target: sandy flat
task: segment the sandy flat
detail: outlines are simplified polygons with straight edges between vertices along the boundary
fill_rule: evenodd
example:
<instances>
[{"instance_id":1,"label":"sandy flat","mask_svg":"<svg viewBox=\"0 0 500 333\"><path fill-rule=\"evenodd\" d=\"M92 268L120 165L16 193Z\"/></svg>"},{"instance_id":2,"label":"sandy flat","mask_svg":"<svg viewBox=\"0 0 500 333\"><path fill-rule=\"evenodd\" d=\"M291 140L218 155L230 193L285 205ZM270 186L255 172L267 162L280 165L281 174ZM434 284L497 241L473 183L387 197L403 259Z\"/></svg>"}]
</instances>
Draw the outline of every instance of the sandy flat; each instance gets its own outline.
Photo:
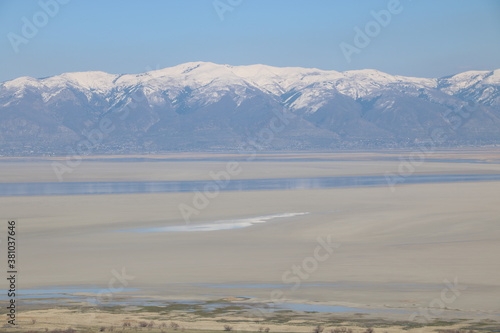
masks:
<instances>
[{"instance_id":1,"label":"sandy flat","mask_svg":"<svg viewBox=\"0 0 500 333\"><path fill-rule=\"evenodd\" d=\"M410 308L427 305L440 295L446 281L458 280L459 285L466 287L449 307L471 313L499 313L500 282L498 260L500 232L498 221L500 214L500 183L435 184L400 186L393 193L386 187L379 188L246 192L222 192L191 223L198 223L245 218L289 212L306 212L310 214L258 224L242 229L198 232L133 233L120 231L144 227L184 225L177 206L182 203L191 203L192 193L127 195L0 198L4 218L18 218L20 280L23 288L90 285L106 288L113 276L111 271L124 269L133 278L127 287L141 289L146 293L181 299L214 295L243 295L270 301L273 288L246 288L245 284L281 284L285 299L291 302L319 302L346 306ZM317 237L330 235L341 245L301 281L302 286L292 291L292 283L283 280L284 273L313 255L318 243ZM237 285L230 288L217 288L195 284L219 283ZM335 285L322 287L309 285ZM176 287L177 283L188 284Z\"/></svg>"},{"instance_id":2,"label":"sandy flat","mask_svg":"<svg viewBox=\"0 0 500 333\"><path fill-rule=\"evenodd\" d=\"M497 261L500 250L500 182L471 182L465 183L398 185L392 190L388 187L232 192L216 193L201 207L195 193L136 194L79 196L0 197L1 220L17 219L18 268L19 274L18 287L22 290L71 287L107 290L121 287L138 290L112 293L117 297L144 297L163 300L207 300L245 296L249 303L269 302L341 306L375 311L374 316L390 319L407 320L421 309L434 309L436 318L497 319L500 312L500 266ZM383 160L396 156L411 156L411 151L388 152L362 152L299 154L261 154L266 161L238 161L241 172L231 179L397 174L404 160ZM118 162L111 156L102 161L87 160L64 176L66 181L210 180L210 173L227 169L227 161L178 161ZM413 174L477 174L500 173L499 152L494 150L480 151L450 151L435 152L413 170ZM58 181L50 164L65 158L56 158L46 161L1 161L0 166L0 182L45 182ZM24 313L27 322L31 317L55 323L62 314L54 310ZM181 318L187 328L221 329L219 322ZM171 154L152 158L225 158L231 161L233 154ZM95 321L97 313L102 322L121 322L125 317L96 312L90 314ZM287 332L311 331L303 326L282 325L271 330ZM198 207L188 224L183 216L180 207ZM84 313L62 319L78 324L88 319ZM431 159L459 159L462 163L437 161ZM129 276L121 282L116 277L118 271ZM166 227L163 232L137 232ZM221 225L244 228L217 230ZM321 246L329 239L336 245L331 247ZM208 229L213 231L175 231L177 230ZM388 333L401 330L388 328Z\"/></svg>"},{"instance_id":3,"label":"sandy flat","mask_svg":"<svg viewBox=\"0 0 500 333\"><path fill-rule=\"evenodd\" d=\"M173 180L212 180L214 175L227 170L229 161L236 161L238 173L231 175L231 179L302 177L325 177L359 175L378 175L407 173L416 174L455 174L500 173L500 152L494 150L485 152L464 152L460 154L454 151L447 152L439 151L422 155L417 151L399 151L392 153L317 153L301 154L283 153L278 155L268 154L259 154L255 157L266 161L248 160L247 155L210 154L178 154L151 156L98 157L92 156L85 158L78 164L73 165L63 157L44 159L34 159L27 163L14 158L8 162L0 158L0 183L17 182L57 182L61 180L69 182L78 181L150 181ZM123 158L148 158L144 162L111 161ZM185 161L191 159L206 159L208 158L228 159L223 161L204 160L199 162ZM461 163L442 162L442 159L459 159ZM100 157L100 161L93 160ZM285 163L279 159L286 159ZM480 161L488 163L474 163ZM185 159L180 161L175 159Z\"/></svg>"}]
</instances>

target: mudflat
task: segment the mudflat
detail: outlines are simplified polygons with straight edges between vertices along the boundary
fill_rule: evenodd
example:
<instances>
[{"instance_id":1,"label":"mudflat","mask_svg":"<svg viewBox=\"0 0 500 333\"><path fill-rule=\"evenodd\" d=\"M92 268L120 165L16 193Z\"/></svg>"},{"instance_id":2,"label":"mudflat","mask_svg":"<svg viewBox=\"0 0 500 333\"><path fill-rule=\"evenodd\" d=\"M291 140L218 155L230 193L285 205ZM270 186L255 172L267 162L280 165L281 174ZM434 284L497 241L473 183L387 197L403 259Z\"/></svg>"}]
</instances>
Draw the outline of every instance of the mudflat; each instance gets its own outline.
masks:
<instances>
[{"instance_id":1,"label":"mudflat","mask_svg":"<svg viewBox=\"0 0 500 333\"><path fill-rule=\"evenodd\" d=\"M0 197L3 219L17 218L18 227L19 287L29 294L31 289L68 288L111 290L114 298L124 297L163 300L211 300L244 296L244 304L298 304L296 311L311 309L300 305L339 306L363 310L369 315L387 319L413 320L424 309L431 310L431 318L497 319L500 312L500 268L497 257L500 252L500 182L470 182L466 183L426 184L350 188L261 191L236 191L212 193L206 204L195 206L195 193ZM91 180L170 179L175 180L206 179L209 171L223 170L225 161L137 162L85 161L72 175L71 181L85 180L85 173ZM397 172L400 161L293 161L286 162L247 162L238 176L249 179L283 175L290 177L380 174ZM414 171L437 174L456 173L496 173L500 166L494 163L423 162ZM26 182L48 180L48 170L26 168L20 174ZM15 168L14 162L0 164L3 171ZM185 206L196 210L186 219ZM500 154L489 151L488 159L497 159ZM124 279L116 279L117 271ZM88 291L90 299L96 295Z\"/></svg>"}]
</instances>

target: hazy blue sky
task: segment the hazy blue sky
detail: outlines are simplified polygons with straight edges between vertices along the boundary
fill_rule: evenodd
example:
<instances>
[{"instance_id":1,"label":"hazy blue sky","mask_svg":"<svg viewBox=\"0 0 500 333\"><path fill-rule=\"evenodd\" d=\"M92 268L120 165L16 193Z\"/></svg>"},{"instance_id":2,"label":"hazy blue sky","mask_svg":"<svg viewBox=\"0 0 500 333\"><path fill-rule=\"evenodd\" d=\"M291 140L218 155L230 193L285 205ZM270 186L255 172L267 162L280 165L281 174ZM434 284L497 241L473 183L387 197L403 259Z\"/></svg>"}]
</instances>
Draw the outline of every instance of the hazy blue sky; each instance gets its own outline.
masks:
<instances>
[{"instance_id":1,"label":"hazy blue sky","mask_svg":"<svg viewBox=\"0 0 500 333\"><path fill-rule=\"evenodd\" d=\"M262 63L277 66L298 66L340 70L372 68L395 74L430 77L437 77L473 69L488 70L500 67L500 0L400 0L399 12L391 15L390 22L384 26L370 23L372 37L368 45L358 44L358 53L351 54L351 62L347 61L339 45L344 42L354 46L355 26L363 30L374 18L370 12L387 9L394 0L344 0L215 0L231 7L232 11L224 11L222 21L214 6L214 0L182 0L148 1L110 0L65 0L53 17L44 13L41 3L50 3L57 0L26 1L12 0L0 0L0 82L22 76L44 77L72 71L100 70L112 73L137 73L190 61L206 61L235 65ZM36 33L24 27L26 22L40 25ZM15 40L18 50L16 54L9 39Z\"/></svg>"}]
</instances>

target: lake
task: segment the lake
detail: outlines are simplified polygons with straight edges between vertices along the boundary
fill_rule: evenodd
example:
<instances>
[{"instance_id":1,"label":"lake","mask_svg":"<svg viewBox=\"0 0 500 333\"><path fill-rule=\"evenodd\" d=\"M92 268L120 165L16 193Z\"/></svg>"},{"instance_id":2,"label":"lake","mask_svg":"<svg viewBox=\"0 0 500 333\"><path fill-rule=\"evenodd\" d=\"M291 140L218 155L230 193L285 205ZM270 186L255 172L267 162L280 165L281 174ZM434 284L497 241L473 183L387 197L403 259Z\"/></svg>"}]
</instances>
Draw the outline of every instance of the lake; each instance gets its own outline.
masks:
<instances>
[{"instance_id":1,"label":"lake","mask_svg":"<svg viewBox=\"0 0 500 333\"><path fill-rule=\"evenodd\" d=\"M202 191L208 186L211 192L215 188L221 191L251 191L274 190L320 189L335 188L369 187L378 186L389 186L389 179L383 175L370 175L364 176L318 177L294 178L244 179L236 179L223 183L218 184L212 180L178 181L168 181L92 182L39 182L17 183L0 183L0 196L36 196L59 195L82 195L152 193L174 193ZM399 178L398 184L418 184L490 181L500 181L500 174L430 174L428 175L413 175Z\"/></svg>"}]
</instances>

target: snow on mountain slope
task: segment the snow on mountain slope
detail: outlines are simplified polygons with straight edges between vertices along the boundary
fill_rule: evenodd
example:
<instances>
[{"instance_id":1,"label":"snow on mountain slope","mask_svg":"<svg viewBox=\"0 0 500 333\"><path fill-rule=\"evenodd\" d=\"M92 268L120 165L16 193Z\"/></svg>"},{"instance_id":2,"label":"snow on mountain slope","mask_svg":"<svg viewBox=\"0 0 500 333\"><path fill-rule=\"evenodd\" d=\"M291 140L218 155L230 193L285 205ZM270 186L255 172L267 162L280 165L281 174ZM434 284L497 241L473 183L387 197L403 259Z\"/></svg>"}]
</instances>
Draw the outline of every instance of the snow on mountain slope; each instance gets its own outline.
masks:
<instances>
[{"instance_id":1,"label":"snow on mountain slope","mask_svg":"<svg viewBox=\"0 0 500 333\"><path fill-rule=\"evenodd\" d=\"M493 71L470 71L439 79L439 88L443 91L448 94L462 97L482 104L500 107L500 70L498 69Z\"/></svg>"},{"instance_id":2,"label":"snow on mountain slope","mask_svg":"<svg viewBox=\"0 0 500 333\"><path fill-rule=\"evenodd\" d=\"M496 69L487 77L486 78L484 81L485 84L500 85L500 69Z\"/></svg>"},{"instance_id":3,"label":"snow on mountain slope","mask_svg":"<svg viewBox=\"0 0 500 333\"><path fill-rule=\"evenodd\" d=\"M475 85L482 81L492 73L488 71L469 71L454 75L449 77L443 78L439 81L442 87L442 90L449 94L454 94L458 93Z\"/></svg>"},{"instance_id":4,"label":"snow on mountain slope","mask_svg":"<svg viewBox=\"0 0 500 333\"><path fill-rule=\"evenodd\" d=\"M63 87L69 85L86 89L93 89L105 91L111 89L113 86L113 81L118 75L109 74L104 72L99 72L82 72L66 73L56 76L41 79L37 79L29 77L23 77L3 83L5 87L11 89L21 89L29 87L36 88L46 88Z\"/></svg>"},{"instance_id":5,"label":"snow on mountain slope","mask_svg":"<svg viewBox=\"0 0 500 333\"><path fill-rule=\"evenodd\" d=\"M319 82L340 82L342 87L347 81L354 85L345 91L357 87L366 91L369 87L376 88L392 82L399 82L404 81L404 77L398 77L377 71L369 70L342 72L292 67L282 68L263 65L235 66L221 65L205 62L191 62L168 68L137 74L114 75L101 72L89 72L67 73L45 79L21 78L3 83L5 87L18 89L27 86L39 88L52 88L56 86L65 86L70 85L103 93L107 92L114 88L121 88L139 85L147 85L155 88L164 89L174 87L189 87L195 89L209 85L217 87L236 85L246 85L261 89L277 96L284 94L293 89L300 89ZM415 79L409 77L407 82L414 83Z\"/></svg>"},{"instance_id":6,"label":"snow on mountain slope","mask_svg":"<svg viewBox=\"0 0 500 333\"><path fill-rule=\"evenodd\" d=\"M387 89L432 89L437 88L449 95L459 94L479 84L484 87L500 85L500 69L493 72L483 71L471 71L440 79L417 78L392 75L375 70L356 70L343 72L293 67L275 67L264 65L235 66L214 64L209 62L190 62L167 68L138 74L115 75L97 71L92 72L65 73L60 75L42 79L24 77L2 83L4 88L20 91L27 88L52 90L56 92L46 96L53 96L61 89L70 87L89 93L105 96L113 90L120 91L131 89L145 88L146 95L154 95L164 90L169 99L174 100L188 88L203 98L207 97L213 101L221 97L221 92L227 91L235 87L240 87L238 93L245 94L245 89L258 89L278 97L305 89L315 89L315 92L304 93L295 104L296 108L305 106L308 102L307 95L312 101L319 95L338 92L356 99ZM157 95L156 102L160 100Z\"/></svg>"},{"instance_id":7,"label":"snow on mountain slope","mask_svg":"<svg viewBox=\"0 0 500 333\"><path fill-rule=\"evenodd\" d=\"M101 153L218 149L239 149L248 145L249 139L258 141L260 133L277 115L287 120L287 125L269 142L256 142L270 149L321 149L375 146L385 147L408 146L429 140L429 129L439 128L446 132L449 144L500 144L500 70L467 72L443 78L418 78L393 75L370 69L341 72L311 68L277 67L262 65L234 66L202 62L191 62L176 66L137 74L114 75L98 71L70 73L39 79L24 77L0 83L0 154L51 153L62 153L86 136L88 132L99 127L102 119L112 121L115 130L92 150ZM456 124L457 110L469 106L471 101L479 104L472 115Z\"/></svg>"},{"instance_id":8,"label":"snow on mountain slope","mask_svg":"<svg viewBox=\"0 0 500 333\"><path fill-rule=\"evenodd\" d=\"M228 96L239 106L248 98L262 93L268 95L292 111L299 111L310 114L315 112L336 96L343 95L355 99L373 99L388 92L415 96L422 95L429 99L439 103L439 92L493 106L500 106L499 87L500 83L500 70L492 71L471 71L440 79L407 77L389 74L371 69L341 72L311 68L287 67L276 67L259 64L255 65L239 66L221 65L209 62L190 62L171 67L137 74L114 75L98 71L69 73L41 79L23 77L0 84L0 105L10 105L14 99L22 99L27 91L40 95L45 103L60 99L66 100L72 96L84 95L88 102L94 101L107 102L106 109L132 102L131 92L143 93L151 107L170 105L186 108L214 104Z\"/></svg>"}]
</instances>

